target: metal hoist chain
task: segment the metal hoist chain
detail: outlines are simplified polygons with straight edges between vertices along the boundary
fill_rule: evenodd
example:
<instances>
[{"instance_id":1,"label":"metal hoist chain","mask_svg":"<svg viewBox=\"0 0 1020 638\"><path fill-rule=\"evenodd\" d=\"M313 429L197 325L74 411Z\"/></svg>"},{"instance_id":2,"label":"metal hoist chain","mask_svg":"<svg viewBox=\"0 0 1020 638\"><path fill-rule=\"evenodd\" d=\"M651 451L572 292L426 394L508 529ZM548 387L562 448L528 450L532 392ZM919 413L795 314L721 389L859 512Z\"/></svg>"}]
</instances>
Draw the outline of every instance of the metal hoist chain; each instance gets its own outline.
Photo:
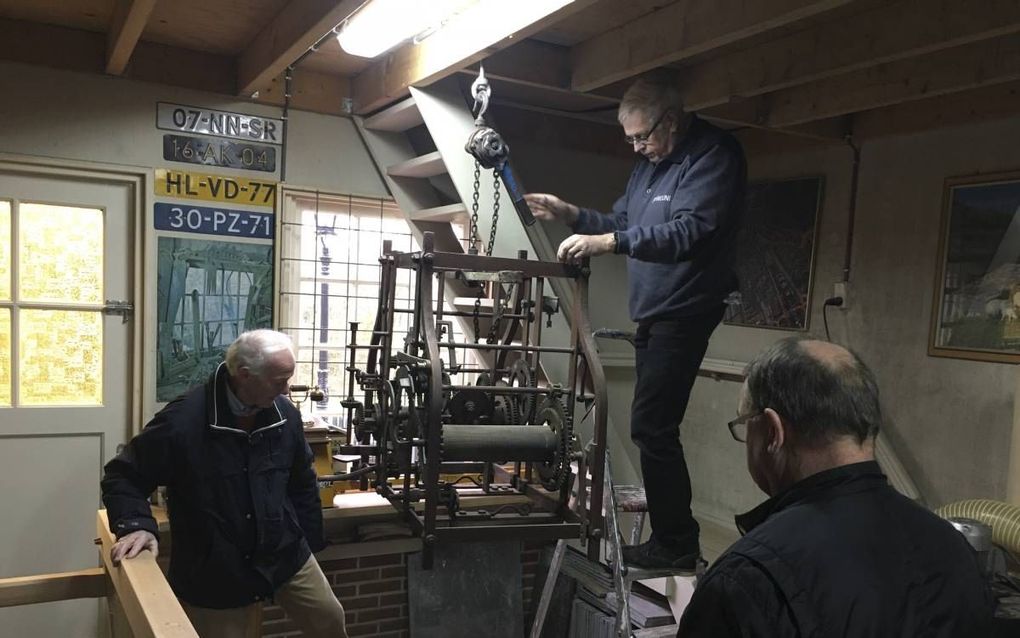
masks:
<instances>
[{"instance_id":1,"label":"metal hoist chain","mask_svg":"<svg viewBox=\"0 0 1020 638\"><path fill-rule=\"evenodd\" d=\"M480 165L476 160L475 164L472 199L472 209L469 226L469 254L478 254L478 245L480 240L478 230L478 216L480 189ZM488 242L485 248L485 256L491 256L494 248L500 208L500 175L498 169L493 169L493 176L493 212ZM474 340L478 344L480 331L479 322L479 315L484 286L479 285L477 298L475 299L472 316ZM487 343L494 343L500 322L500 314L494 309L494 316L487 339ZM493 285L501 285L497 283Z\"/></svg>"},{"instance_id":2,"label":"metal hoist chain","mask_svg":"<svg viewBox=\"0 0 1020 638\"><path fill-rule=\"evenodd\" d=\"M479 241L478 230L478 216L480 189L480 163L476 160L474 164L474 173L472 203L470 220L469 225L469 253L474 255L478 254L478 245Z\"/></svg>"},{"instance_id":3,"label":"metal hoist chain","mask_svg":"<svg viewBox=\"0 0 1020 638\"><path fill-rule=\"evenodd\" d=\"M489 345L497 343L498 334L502 320L504 314L510 311L510 301L517 283L513 282L508 284L508 289L503 297L499 307L493 307L493 315L486 341ZM503 285L495 281L493 285Z\"/></svg>"},{"instance_id":4,"label":"metal hoist chain","mask_svg":"<svg viewBox=\"0 0 1020 638\"><path fill-rule=\"evenodd\" d=\"M485 254L487 256L491 256L493 251L496 235L500 206L500 175L498 170L494 168L493 173L494 180L493 185L494 190L493 197L493 212L489 238Z\"/></svg>"}]
</instances>

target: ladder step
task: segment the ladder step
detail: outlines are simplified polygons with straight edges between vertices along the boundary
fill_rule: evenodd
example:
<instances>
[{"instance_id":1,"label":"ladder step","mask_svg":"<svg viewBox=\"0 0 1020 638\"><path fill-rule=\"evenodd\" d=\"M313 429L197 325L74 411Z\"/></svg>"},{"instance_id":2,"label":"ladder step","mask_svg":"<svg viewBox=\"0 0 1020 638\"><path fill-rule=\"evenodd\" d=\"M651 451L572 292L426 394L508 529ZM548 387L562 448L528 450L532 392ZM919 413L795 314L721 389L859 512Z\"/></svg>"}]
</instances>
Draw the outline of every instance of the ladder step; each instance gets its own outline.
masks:
<instances>
[{"instance_id":1,"label":"ladder step","mask_svg":"<svg viewBox=\"0 0 1020 638\"><path fill-rule=\"evenodd\" d=\"M388 167L387 171L388 175L395 177L403 177L426 178L443 174L448 172L439 152L435 151Z\"/></svg>"},{"instance_id":2,"label":"ladder step","mask_svg":"<svg viewBox=\"0 0 1020 638\"><path fill-rule=\"evenodd\" d=\"M648 512L646 495L643 487L636 485L620 485L614 487L614 493L616 498L618 509L625 512Z\"/></svg>"},{"instance_id":3,"label":"ladder step","mask_svg":"<svg viewBox=\"0 0 1020 638\"><path fill-rule=\"evenodd\" d=\"M455 203L453 204L418 210L411 213L410 218L415 221L451 221L455 220L459 217L467 214L467 208L461 203Z\"/></svg>"},{"instance_id":4,"label":"ladder step","mask_svg":"<svg viewBox=\"0 0 1020 638\"><path fill-rule=\"evenodd\" d=\"M402 101L390 106L376 114L365 119L363 125L370 130L399 132L408 130L424 123L421 113L414 99L410 97Z\"/></svg>"}]
</instances>

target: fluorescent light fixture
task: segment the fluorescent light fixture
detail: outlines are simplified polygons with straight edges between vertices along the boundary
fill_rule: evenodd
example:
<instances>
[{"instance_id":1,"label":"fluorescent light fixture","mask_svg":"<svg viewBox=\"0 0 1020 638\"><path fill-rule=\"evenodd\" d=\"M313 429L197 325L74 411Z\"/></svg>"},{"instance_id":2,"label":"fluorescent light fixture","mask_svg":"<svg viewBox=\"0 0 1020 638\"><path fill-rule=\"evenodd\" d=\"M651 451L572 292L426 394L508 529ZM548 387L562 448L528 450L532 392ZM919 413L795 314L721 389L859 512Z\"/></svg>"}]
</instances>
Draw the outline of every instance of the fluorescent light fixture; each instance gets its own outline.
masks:
<instances>
[{"instance_id":1,"label":"fluorescent light fixture","mask_svg":"<svg viewBox=\"0 0 1020 638\"><path fill-rule=\"evenodd\" d=\"M439 29L445 21L468 6L475 4L479 0L369 0L343 24L337 38L342 49L349 54L361 57L375 57L422 33Z\"/></svg>"}]
</instances>

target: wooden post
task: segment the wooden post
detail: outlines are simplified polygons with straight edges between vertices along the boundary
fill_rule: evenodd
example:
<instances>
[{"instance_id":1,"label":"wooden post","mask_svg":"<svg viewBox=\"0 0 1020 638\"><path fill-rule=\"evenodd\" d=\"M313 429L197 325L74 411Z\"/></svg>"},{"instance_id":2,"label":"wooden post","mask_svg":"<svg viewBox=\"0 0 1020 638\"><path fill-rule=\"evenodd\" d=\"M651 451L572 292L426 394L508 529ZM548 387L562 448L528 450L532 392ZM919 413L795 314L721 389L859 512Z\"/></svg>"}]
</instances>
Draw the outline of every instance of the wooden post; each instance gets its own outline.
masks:
<instances>
[{"instance_id":1,"label":"wooden post","mask_svg":"<svg viewBox=\"0 0 1020 638\"><path fill-rule=\"evenodd\" d=\"M127 621L135 638L199 638L150 551L145 550L136 557L114 566L110 557L110 551L116 540L110 530L105 509L97 512L97 531L101 546L101 557Z\"/></svg>"}]
</instances>

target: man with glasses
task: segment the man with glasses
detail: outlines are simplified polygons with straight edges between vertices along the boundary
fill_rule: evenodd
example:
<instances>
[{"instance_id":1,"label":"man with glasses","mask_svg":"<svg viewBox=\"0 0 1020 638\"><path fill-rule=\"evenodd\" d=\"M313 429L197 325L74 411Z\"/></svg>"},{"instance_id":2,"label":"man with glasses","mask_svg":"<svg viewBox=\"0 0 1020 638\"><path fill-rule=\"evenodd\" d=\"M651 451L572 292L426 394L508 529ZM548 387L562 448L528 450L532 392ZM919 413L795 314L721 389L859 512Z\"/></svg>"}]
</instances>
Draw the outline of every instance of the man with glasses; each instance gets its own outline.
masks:
<instances>
[{"instance_id":1,"label":"man with glasses","mask_svg":"<svg viewBox=\"0 0 1020 638\"><path fill-rule=\"evenodd\" d=\"M657 74L638 79L624 94L617 112L626 143L640 156L624 192L607 215L566 202L553 194L531 193L524 197L537 218L565 222L576 233L559 244L558 257L565 262L610 253L627 255L630 317L636 324L636 380L631 415L631 438L638 447L652 530L649 542L623 548L626 563L640 567L693 569L700 555L699 527L691 512L691 484L678 431L710 336L722 318L725 297L737 287L732 261L745 198L746 166L741 147L731 135L684 111L677 83L671 75Z\"/></svg>"},{"instance_id":2,"label":"man with glasses","mask_svg":"<svg viewBox=\"0 0 1020 638\"><path fill-rule=\"evenodd\" d=\"M991 635L992 601L975 556L964 537L942 519L892 489L874 458L875 441L882 418L877 385L871 370L852 352L832 343L788 338L765 350L748 365L737 418L728 424L733 437L746 445L747 465L752 479L771 498L735 520L744 537L727 550L699 582L676 634L684 638L850 636L929 636L937 638Z\"/></svg>"}]
</instances>

